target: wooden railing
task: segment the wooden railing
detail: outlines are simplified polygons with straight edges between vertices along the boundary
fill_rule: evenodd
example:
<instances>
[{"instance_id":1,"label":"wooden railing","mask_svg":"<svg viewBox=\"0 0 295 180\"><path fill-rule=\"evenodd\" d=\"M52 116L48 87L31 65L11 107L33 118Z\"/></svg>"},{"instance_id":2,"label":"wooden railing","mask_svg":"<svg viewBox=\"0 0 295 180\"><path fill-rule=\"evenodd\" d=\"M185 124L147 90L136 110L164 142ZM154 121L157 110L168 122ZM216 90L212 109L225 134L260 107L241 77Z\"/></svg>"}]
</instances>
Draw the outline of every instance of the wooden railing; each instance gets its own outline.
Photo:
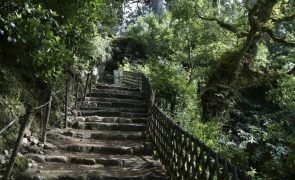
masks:
<instances>
[{"instance_id":1,"label":"wooden railing","mask_svg":"<svg viewBox=\"0 0 295 180\"><path fill-rule=\"evenodd\" d=\"M141 77L139 73L135 73L124 71L123 74L122 81L122 85L128 87L140 88L141 82Z\"/></svg>"},{"instance_id":2,"label":"wooden railing","mask_svg":"<svg viewBox=\"0 0 295 180\"><path fill-rule=\"evenodd\" d=\"M228 159L221 156L206 145L203 142L186 131L177 124L154 104L154 94L150 82L143 74L139 73L124 72L123 84L134 87L140 88L148 105L149 113L149 119L147 124L149 136L157 152L171 179L180 180L193 180L198 179L203 180L207 179L214 180L214 179L221 180L227 180L231 179L236 180L240 179L245 180L252 179L246 175L245 171L241 170L234 165L230 163Z\"/></svg>"}]
</instances>

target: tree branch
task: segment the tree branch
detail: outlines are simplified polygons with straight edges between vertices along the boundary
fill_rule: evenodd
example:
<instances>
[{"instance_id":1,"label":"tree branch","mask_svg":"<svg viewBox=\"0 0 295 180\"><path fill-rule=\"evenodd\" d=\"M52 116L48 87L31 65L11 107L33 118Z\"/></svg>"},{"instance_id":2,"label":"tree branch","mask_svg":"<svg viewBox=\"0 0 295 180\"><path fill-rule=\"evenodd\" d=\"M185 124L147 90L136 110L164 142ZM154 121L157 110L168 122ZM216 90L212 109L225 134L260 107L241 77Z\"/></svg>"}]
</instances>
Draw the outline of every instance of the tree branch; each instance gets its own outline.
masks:
<instances>
[{"instance_id":1,"label":"tree branch","mask_svg":"<svg viewBox=\"0 0 295 180\"><path fill-rule=\"evenodd\" d=\"M236 34L236 36L240 38L245 37L249 34L246 32L242 32L237 29L237 28L232 25L225 22L216 18L210 17L205 17L201 16L196 10L196 13L198 17L198 18L208 21L213 21L217 23L220 27L229 31L235 34Z\"/></svg>"},{"instance_id":2,"label":"tree branch","mask_svg":"<svg viewBox=\"0 0 295 180\"><path fill-rule=\"evenodd\" d=\"M279 23L287 21L291 21L295 19L295 14L292 15L283 17L283 18L276 19L272 18L272 21L278 23Z\"/></svg>"},{"instance_id":3,"label":"tree branch","mask_svg":"<svg viewBox=\"0 0 295 180\"><path fill-rule=\"evenodd\" d=\"M288 41L285 39L277 37L274 32L270 29L263 29L262 31L266 33L270 36L273 41L280 43L286 46L293 47L295 47L295 42L292 42Z\"/></svg>"}]
</instances>

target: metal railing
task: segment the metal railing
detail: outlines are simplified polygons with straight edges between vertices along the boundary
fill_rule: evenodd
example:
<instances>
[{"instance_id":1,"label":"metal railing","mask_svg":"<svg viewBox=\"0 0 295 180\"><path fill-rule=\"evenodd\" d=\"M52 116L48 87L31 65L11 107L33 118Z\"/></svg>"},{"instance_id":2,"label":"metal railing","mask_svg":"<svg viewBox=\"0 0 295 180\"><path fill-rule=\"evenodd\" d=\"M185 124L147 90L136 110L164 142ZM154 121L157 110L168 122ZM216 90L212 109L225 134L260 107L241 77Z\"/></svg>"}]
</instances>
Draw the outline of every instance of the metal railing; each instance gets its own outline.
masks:
<instances>
[{"instance_id":1,"label":"metal railing","mask_svg":"<svg viewBox=\"0 0 295 180\"><path fill-rule=\"evenodd\" d=\"M234 180L246 180L251 179L245 172L234 165L230 163L228 159L221 156L196 137L186 131L177 124L154 104L154 94L150 83L148 79L144 74L138 73L124 72L123 85L125 85L140 88L148 105L149 113L149 117L147 125L149 136L157 152L171 179L180 180L210 179L225 180L233 179Z\"/></svg>"}]
</instances>

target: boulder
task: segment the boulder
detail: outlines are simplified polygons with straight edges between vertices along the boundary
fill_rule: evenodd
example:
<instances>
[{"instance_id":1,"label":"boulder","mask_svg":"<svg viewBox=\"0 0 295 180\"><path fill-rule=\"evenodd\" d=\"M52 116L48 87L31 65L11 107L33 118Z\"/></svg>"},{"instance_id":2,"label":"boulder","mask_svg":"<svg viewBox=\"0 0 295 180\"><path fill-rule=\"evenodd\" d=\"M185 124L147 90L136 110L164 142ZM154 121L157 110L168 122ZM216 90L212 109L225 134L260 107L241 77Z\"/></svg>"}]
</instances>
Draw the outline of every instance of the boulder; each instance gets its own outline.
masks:
<instances>
[{"instance_id":1,"label":"boulder","mask_svg":"<svg viewBox=\"0 0 295 180\"><path fill-rule=\"evenodd\" d=\"M4 150L4 155L7 157L9 154L9 150L5 149L7 150Z\"/></svg>"},{"instance_id":2,"label":"boulder","mask_svg":"<svg viewBox=\"0 0 295 180\"><path fill-rule=\"evenodd\" d=\"M29 140L28 142L28 138L23 138L21 143L24 144L28 144Z\"/></svg>"},{"instance_id":3,"label":"boulder","mask_svg":"<svg viewBox=\"0 0 295 180\"><path fill-rule=\"evenodd\" d=\"M24 137L30 137L32 135L31 131L27 129L25 132Z\"/></svg>"},{"instance_id":4,"label":"boulder","mask_svg":"<svg viewBox=\"0 0 295 180\"><path fill-rule=\"evenodd\" d=\"M29 142L30 141L32 145L36 145L40 142L39 141L36 137L32 136L30 136L29 138Z\"/></svg>"}]
</instances>

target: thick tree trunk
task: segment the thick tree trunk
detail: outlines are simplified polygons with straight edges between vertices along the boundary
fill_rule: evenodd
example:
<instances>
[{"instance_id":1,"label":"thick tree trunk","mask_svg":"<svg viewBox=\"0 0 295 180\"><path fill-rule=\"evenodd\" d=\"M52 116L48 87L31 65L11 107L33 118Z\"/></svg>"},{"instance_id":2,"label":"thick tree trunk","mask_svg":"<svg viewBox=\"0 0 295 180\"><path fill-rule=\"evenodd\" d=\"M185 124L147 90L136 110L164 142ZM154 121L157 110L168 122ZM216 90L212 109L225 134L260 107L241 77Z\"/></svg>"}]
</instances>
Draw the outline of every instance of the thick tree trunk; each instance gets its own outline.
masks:
<instances>
[{"instance_id":1,"label":"thick tree trunk","mask_svg":"<svg viewBox=\"0 0 295 180\"><path fill-rule=\"evenodd\" d=\"M279 1L277 0L269 0L264 2L263 1L259 1L255 4L253 8L249 10L248 17L249 24L251 28L247 35L247 38L242 48L238 51L230 53L226 53L219 61L219 62L211 74L208 80L207 85L201 98L201 101L203 109L202 119L206 122L219 115L224 112L229 110L229 106L234 97L237 86L233 86L235 82L242 64L242 59L246 59L248 61L255 58L256 54L256 43L261 37L258 32L260 27L262 27L267 23L271 16L274 5Z\"/></svg>"},{"instance_id":2,"label":"thick tree trunk","mask_svg":"<svg viewBox=\"0 0 295 180\"><path fill-rule=\"evenodd\" d=\"M250 31L246 41L242 49L238 51L230 53L226 53L220 60L216 67L211 74L208 80L207 85L201 97L201 101L203 110L202 118L204 122L208 122L213 118L217 116L228 109L231 101L234 96L236 90L233 85L237 77L241 67L242 63L242 59L245 58L249 59L255 58L256 54L250 47L256 47L256 38L255 40L256 30L254 29L250 30Z\"/></svg>"}]
</instances>

